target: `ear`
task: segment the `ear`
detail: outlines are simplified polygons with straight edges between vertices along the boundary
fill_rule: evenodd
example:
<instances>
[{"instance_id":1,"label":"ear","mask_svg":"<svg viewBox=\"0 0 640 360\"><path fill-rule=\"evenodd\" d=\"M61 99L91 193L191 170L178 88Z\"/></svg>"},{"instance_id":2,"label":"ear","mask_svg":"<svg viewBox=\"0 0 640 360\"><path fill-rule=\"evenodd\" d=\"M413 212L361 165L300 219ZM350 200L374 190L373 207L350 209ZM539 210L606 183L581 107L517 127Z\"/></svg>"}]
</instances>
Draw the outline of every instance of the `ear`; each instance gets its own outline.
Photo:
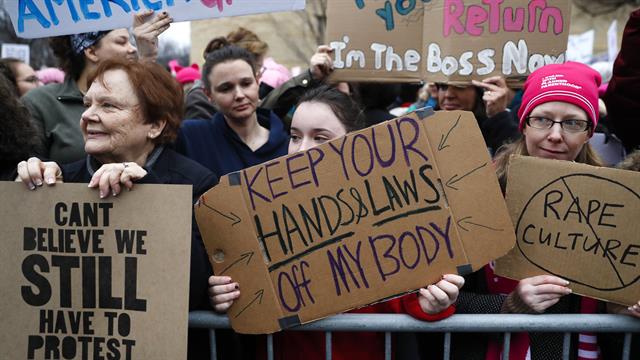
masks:
<instances>
[{"instance_id":1,"label":"ear","mask_svg":"<svg viewBox=\"0 0 640 360\"><path fill-rule=\"evenodd\" d=\"M150 130L148 132L147 137L152 140L154 140L160 136L163 130L166 125L166 120L160 120L162 121L152 123L151 126Z\"/></svg>"},{"instance_id":2,"label":"ear","mask_svg":"<svg viewBox=\"0 0 640 360\"><path fill-rule=\"evenodd\" d=\"M83 50L84 56L91 62L95 64L97 64L99 61L99 57L96 53L96 49L95 46L91 46Z\"/></svg>"}]
</instances>

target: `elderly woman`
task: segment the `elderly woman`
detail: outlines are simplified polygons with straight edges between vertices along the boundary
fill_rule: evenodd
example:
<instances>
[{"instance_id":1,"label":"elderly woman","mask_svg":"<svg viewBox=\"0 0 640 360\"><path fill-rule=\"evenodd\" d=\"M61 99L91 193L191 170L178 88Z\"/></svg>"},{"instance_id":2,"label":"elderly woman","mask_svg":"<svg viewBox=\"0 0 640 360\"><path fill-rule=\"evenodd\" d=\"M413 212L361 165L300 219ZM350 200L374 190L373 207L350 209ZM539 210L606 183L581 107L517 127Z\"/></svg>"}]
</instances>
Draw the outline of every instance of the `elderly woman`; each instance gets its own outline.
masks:
<instances>
[{"instance_id":1,"label":"elderly woman","mask_svg":"<svg viewBox=\"0 0 640 360\"><path fill-rule=\"evenodd\" d=\"M89 183L89 187L98 189L100 197L116 196L124 187L131 189L135 183L176 184L193 184L193 200L197 198L208 189L217 183L217 178L207 169L164 146L175 139L182 118L183 100L181 87L161 65L149 63L128 62L124 60L108 60L101 63L88 81L89 87L83 101L86 109L81 117L80 126L85 143L86 158L70 164L60 166L52 162L43 162L35 157L17 164L19 177L31 189L37 189L44 184L55 185L56 179L71 182ZM192 229L190 289L189 310L207 308L207 279L212 273L200 235L194 222ZM204 355L208 347L190 334L190 356L196 356L195 344Z\"/></svg>"},{"instance_id":2,"label":"elderly woman","mask_svg":"<svg viewBox=\"0 0 640 360\"><path fill-rule=\"evenodd\" d=\"M139 49L131 44L129 31L123 28L106 31L100 31L56 37L50 40L51 46L60 66L66 75L65 82L61 84L52 84L32 90L22 99L29 110L36 126L44 149L40 156L62 163L75 161L84 157L82 134L78 126L79 119L84 110L83 97L87 90L87 78L102 61L114 58L127 59L134 62L138 57L142 60L154 61L157 53L157 36L167 29L172 20L166 13L157 14L151 21L145 22L154 12L145 12L135 16L133 32Z\"/></svg>"}]
</instances>

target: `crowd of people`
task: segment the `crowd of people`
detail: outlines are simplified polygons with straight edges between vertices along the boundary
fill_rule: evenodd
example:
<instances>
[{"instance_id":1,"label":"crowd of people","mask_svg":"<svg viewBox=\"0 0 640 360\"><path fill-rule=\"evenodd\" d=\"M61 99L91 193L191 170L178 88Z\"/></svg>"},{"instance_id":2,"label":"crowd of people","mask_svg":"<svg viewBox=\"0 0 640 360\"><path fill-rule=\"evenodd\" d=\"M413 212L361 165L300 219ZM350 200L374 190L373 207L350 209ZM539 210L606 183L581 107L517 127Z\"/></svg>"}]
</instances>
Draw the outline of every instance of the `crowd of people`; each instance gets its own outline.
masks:
<instances>
[{"instance_id":1,"label":"crowd of people","mask_svg":"<svg viewBox=\"0 0 640 360\"><path fill-rule=\"evenodd\" d=\"M118 29L51 38L51 45L65 74L64 81L43 86L38 74L29 65L13 58L0 61L0 103L2 107L0 141L1 180L20 180L31 190L53 186L58 182L87 183L103 199L140 184L193 184L193 201L218 182L220 176L310 148L416 108L431 106L438 110L467 110L474 114L495 166L497 176L504 192L509 158L512 154L606 166L590 141L597 132L622 139L629 157L617 167L637 171L640 167L639 132L627 131L637 111L640 61L633 45L640 43L640 10L631 14L623 44L606 92L601 96L602 75L584 64L572 62L545 66L531 73L521 89L510 89L500 76L462 84L434 83L423 86L373 83L326 83L333 70L331 48L321 45L309 61L309 69L294 77L281 71L265 83L265 72L278 68L268 56L268 45L253 32L242 28L212 40L205 49L203 70L194 67L177 77L156 62L158 37L173 20L165 13L148 12L136 15L133 32L137 47L131 43L129 29ZM411 294L352 311L358 313L404 313L425 321L437 321L455 313L478 314L521 313L619 313L640 318L640 303L627 307L572 294L568 280L544 274L516 281L496 276L491 263L471 275L443 274L442 279ZM242 292L242 285L230 277L214 275L195 222L191 242L189 309L225 313ZM510 359L556 359L563 353L563 334L522 333L511 338ZM340 333L332 336L334 359L383 359L384 336L375 333ZM275 335L275 353L277 359L324 358L324 333L284 332ZM503 346L498 335L461 334L452 337L452 356L457 359L500 359ZM582 333L570 343L574 359L605 359L621 352L622 338L615 335ZM227 333L219 338L218 350L222 358L264 358L264 339ZM206 358L210 350L206 331L189 330L189 359ZM423 335L420 342L433 357L438 335ZM561 77L572 86L544 83L549 76ZM640 356L637 335L630 356ZM599 105L602 97L609 114Z\"/></svg>"}]
</instances>

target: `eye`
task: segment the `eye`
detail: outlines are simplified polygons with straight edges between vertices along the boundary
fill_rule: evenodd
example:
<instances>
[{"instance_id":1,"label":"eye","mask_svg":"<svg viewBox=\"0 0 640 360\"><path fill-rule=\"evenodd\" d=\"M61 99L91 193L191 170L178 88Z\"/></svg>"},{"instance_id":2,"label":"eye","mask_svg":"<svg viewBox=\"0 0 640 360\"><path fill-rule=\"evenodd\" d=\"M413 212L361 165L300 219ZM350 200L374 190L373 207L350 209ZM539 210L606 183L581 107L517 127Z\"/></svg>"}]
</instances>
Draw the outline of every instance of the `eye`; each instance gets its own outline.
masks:
<instances>
[{"instance_id":1,"label":"eye","mask_svg":"<svg viewBox=\"0 0 640 360\"><path fill-rule=\"evenodd\" d=\"M324 135L317 135L314 137L314 141L321 143L322 143L326 142L330 140L328 136Z\"/></svg>"},{"instance_id":2,"label":"eye","mask_svg":"<svg viewBox=\"0 0 640 360\"><path fill-rule=\"evenodd\" d=\"M228 85L223 85L219 87L218 86L217 91L222 93L226 93L232 90L232 86Z\"/></svg>"},{"instance_id":3,"label":"eye","mask_svg":"<svg viewBox=\"0 0 640 360\"><path fill-rule=\"evenodd\" d=\"M251 79L246 79L242 81L241 86L245 87L245 88L250 86L253 85L254 81Z\"/></svg>"},{"instance_id":4,"label":"eye","mask_svg":"<svg viewBox=\"0 0 640 360\"><path fill-rule=\"evenodd\" d=\"M299 135L295 134L291 134L290 136L290 140L295 143L299 142L300 140L301 142L301 137Z\"/></svg>"}]
</instances>

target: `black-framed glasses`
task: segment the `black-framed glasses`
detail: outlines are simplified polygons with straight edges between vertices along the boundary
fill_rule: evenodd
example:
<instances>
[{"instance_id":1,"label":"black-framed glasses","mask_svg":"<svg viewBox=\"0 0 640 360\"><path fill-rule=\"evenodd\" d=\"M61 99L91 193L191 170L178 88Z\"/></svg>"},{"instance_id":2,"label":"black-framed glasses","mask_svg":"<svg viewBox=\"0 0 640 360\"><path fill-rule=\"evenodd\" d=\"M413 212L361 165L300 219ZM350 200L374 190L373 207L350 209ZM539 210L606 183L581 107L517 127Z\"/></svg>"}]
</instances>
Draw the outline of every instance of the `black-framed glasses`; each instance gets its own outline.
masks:
<instances>
[{"instance_id":1,"label":"black-framed glasses","mask_svg":"<svg viewBox=\"0 0 640 360\"><path fill-rule=\"evenodd\" d=\"M562 130L572 133L577 133L582 132L588 130L590 126L589 121L583 120L569 119L560 121L556 121L545 117L535 116L528 116L526 120L527 125L533 128L546 130L552 128L556 123L560 124Z\"/></svg>"}]
</instances>

